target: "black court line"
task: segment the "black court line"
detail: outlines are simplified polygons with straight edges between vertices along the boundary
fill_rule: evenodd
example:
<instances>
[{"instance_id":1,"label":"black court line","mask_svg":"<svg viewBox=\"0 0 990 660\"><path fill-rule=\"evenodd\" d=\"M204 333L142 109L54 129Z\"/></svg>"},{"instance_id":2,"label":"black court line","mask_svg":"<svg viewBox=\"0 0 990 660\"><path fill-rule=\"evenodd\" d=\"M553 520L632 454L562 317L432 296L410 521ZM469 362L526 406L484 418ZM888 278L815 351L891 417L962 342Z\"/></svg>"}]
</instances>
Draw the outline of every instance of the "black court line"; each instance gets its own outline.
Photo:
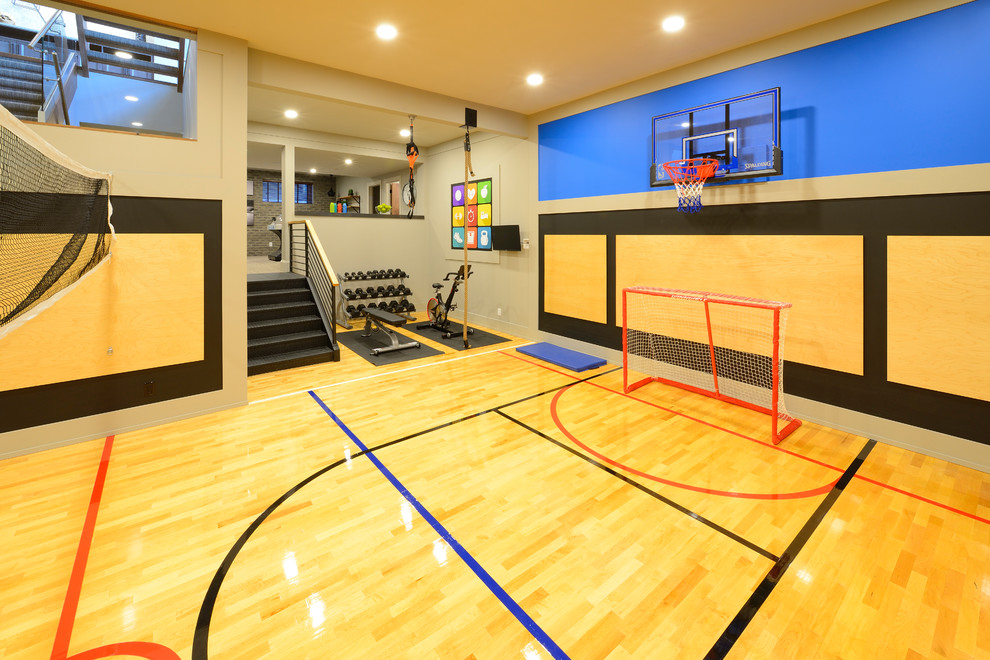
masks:
<instances>
[{"instance_id":1,"label":"black court line","mask_svg":"<svg viewBox=\"0 0 990 660\"><path fill-rule=\"evenodd\" d=\"M818 527L837 499L854 476L876 444L875 440L870 439L806 523L764 579L727 627L721 636L705 656L705 660L717 660L725 657L757 613L786 572L790 565Z\"/></svg>"},{"instance_id":2,"label":"black court line","mask_svg":"<svg viewBox=\"0 0 990 660\"><path fill-rule=\"evenodd\" d=\"M333 469L346 463L347 459L340 459L310 475L288 490L260 514L239 537L220 564L206 592L195 626L191 656L192 660L209 660L209 631L218 596L224 579L232 566L237 556L253 534L284 502L304 487ZM359 451L351 456L351 461L370 452L374 452L446 427L454 425L497 410L502 407L520 403L570 386L575 383L568 383L558 387L513 401L494 408L476 413L448 422L372 447L365 451ZM583 382L618 370L616 369L591 375L579 382Z\"/></svg>"},{"instance_id":3,"label":"black court line","mask_svg":"<svg viewBox=\"0 0 990 660\"><path fill-rule=\"evenodd\" d=\"M611 475L649 495L678 511L694 519L704 525L724 535L756 553L774 562L778 562L779 558L775 555L744 538L674 501L589 456L585 455L574 448L508 415L501 410L495 410L496 413L511 421L532 433L552 443Z\"/></svg>"}]
</instances>

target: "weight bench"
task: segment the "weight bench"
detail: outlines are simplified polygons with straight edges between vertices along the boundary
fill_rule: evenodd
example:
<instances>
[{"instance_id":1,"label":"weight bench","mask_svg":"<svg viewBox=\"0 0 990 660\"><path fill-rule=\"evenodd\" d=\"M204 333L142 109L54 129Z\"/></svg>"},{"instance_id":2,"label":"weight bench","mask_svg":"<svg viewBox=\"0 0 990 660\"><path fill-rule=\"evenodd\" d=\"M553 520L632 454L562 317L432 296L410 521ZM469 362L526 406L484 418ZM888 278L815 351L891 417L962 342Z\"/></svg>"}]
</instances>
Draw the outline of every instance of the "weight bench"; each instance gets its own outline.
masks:
<instances>
[{"instance_id":1,"label":"weight bench","mask_svg":"<svg viewBox=\"0 0 990 660\"><path fill-rule=\"evenodd\" d=\"M366 322L363 337L370 337L373 331L381 330L391 339L391 346L372 349L371 353L376 356L382 353L412 348L420 348L420 342L399 343L398 335L387 326L389 325L397 327L405 324L407 319L396 314L375 308L365 308L363 311L366 317Z\"/></svg>"}]
</instances>

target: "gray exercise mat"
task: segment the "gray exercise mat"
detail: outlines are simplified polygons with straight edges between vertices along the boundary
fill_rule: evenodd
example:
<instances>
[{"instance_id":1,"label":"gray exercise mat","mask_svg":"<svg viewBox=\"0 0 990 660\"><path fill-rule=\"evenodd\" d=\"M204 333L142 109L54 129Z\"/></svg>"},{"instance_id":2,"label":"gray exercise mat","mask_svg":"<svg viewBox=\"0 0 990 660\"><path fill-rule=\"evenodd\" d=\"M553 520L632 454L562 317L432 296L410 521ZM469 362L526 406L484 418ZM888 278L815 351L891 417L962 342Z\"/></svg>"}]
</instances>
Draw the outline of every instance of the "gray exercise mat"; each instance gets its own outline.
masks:
<instances>
[{"instance_id":1,"label":"gray exercise mat","mask_svg":"<svg viewBox=\"0 0 990 660\"><path fill-rule=\"evenodd\" d=\"M375 348L383 348L391 345L391 341L388 335L382 331L372 332L370 337L363 337L363 321L359 330L350 331L337 334L338 342L376 366L388 365L441 354L443 352L425 345L373 355L371 351ZM396 333L400 344L418 340L415 338L410 338L400 333Z\"/></svg>"},{"instance_id":2,"label":"gray exercise mat","mask_svg":"<svg viewBox=\"0 0 990 660\"><path fill-rule=\"evenodd\" d=\"M420 329L416 326L426 323L423 321L418 323L410 323L405 326L406 330L456 350L465 350L463 342L462 325L454 322L450 322L450 331L452 335L449 339L445 339L440 331L430 327ZM478 328L473 328L474 332L468 335L468 341L471 348L483 347L510 341L510 339L494 334Z\"/></svg>"}]
</instances>

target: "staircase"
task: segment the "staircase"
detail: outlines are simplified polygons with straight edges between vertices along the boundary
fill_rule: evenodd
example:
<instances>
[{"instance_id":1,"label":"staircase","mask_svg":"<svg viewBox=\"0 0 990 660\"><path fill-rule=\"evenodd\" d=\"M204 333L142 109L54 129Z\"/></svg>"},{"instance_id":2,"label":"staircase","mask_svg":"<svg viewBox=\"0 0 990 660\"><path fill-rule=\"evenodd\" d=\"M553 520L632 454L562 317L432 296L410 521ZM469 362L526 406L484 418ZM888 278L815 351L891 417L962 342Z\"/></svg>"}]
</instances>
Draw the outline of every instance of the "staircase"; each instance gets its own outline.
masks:
<instances>
[{"instance_id":1,"label":"staircase","mask_svg":"<svg viewBox=\"0 0 990 660\"><path fill-rule=\"evenodd\" d=\"M335 346L325 327L305 277L291 273L248 275L248 376L331 361L339 361L339 347Z\"/></svg>"},{"instance_id":2,"label":"staircase","mask_svg":"<svg viewBox=\"0 0 990 660\"><path fill-rule=\"evenodd\" d=\"M20 120L38 122L38 112L44 101L42 70L41 59L33 59L7 54L0 54L0 103Z\"/></svg>"}]
</instances>

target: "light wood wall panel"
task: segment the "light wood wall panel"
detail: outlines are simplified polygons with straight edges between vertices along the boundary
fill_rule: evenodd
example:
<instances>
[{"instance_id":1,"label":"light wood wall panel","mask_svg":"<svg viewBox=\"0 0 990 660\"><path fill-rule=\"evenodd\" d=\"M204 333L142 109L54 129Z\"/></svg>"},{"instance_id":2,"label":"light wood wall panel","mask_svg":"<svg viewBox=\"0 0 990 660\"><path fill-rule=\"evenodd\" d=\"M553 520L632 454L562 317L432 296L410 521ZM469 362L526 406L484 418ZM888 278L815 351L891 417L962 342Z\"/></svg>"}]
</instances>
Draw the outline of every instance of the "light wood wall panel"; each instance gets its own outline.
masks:
<instances>
[{"instance_id":1,"label":"light wood wall panel","mask_svg":"<svg viewBox=\"0 0 990 660\"><path fill-rule=\"evenodd\" d=\"M616 237L617 324L621 324L622 287L647 286L712 291L793 303L785 333L785 356L787 360L859 375L863 373L864 332L863 287L863 240L861 236L662 235L651 236L624 236Z\"/></svg>"},{"instance_id":2,"label":"light wood wall panel","mask_svg":"<svg viewBox=\"0 0 990 660\"><path fill-rule=\"evenodd\" d=\"M118 234L110 259L49 308L0 339L0 391L50 384L202 360L204 356L204 247L202 234Z\"/></svg>"},{"instance_id":3,"label":"light wood wall panel","mask_svg":"<svg viewBox=\"0 0 990 660\"><path fill-rule=\"evenodd\" d=\"M607 323L607 240L605 235L549 235L545 237L544 254L544 308L546 312L599 323Z\"/></svg>"},{"instance_id":4,"label":"light wood wall panel","mask_svg":"<svg viewBox=\"0 0 990 660\"><path fill-rule=\"evenodd\" d=\"M888 244L888 380L895 382L990 401L990 236L957 237L889 236Z\"/></svg>"}]
</instances>

